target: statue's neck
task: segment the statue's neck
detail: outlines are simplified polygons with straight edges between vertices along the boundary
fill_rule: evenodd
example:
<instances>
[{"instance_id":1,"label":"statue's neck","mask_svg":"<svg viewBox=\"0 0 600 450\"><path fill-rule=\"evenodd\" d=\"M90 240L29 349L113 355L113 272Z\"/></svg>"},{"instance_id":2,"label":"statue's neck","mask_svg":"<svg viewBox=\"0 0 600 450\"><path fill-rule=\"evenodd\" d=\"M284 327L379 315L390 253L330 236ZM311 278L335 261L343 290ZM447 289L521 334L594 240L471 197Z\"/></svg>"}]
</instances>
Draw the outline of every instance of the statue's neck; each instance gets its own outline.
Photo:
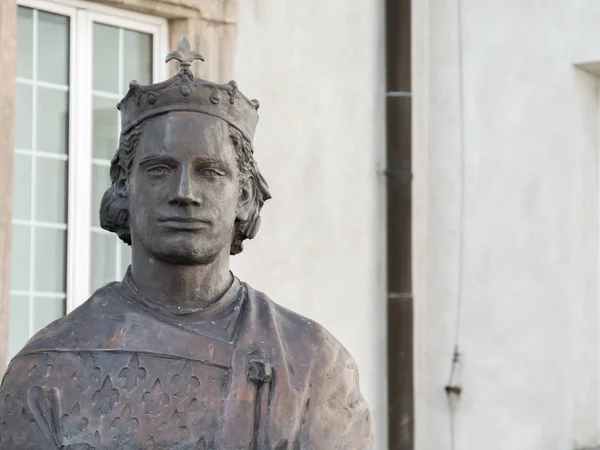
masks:
<instances>
[{"instance_id":1,"label":"statue's neck","mask_svg":"<svg viewBox=\"0 0 600 450\"><path fill-rule=\"evenodd\" d=\"M152 302L171 308L193 309L205 307L221 296L230 287L232 280L232 275L229 269L229 253L224 252L208 264L200 265L181 265L168 263L152 257L142 248L134 245L132 252L131 277L134 284L141 295Z\"/></svg>"}]
</instances>

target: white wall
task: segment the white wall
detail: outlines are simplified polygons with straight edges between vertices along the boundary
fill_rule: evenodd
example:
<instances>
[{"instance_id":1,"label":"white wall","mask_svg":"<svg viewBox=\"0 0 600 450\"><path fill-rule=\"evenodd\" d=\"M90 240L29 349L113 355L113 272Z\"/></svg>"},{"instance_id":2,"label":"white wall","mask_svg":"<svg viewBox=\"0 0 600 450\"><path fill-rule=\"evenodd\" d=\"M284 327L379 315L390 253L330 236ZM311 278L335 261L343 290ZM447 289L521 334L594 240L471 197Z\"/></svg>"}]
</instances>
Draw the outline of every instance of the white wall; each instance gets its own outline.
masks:
<instances>
[{"instance_id":1,"label":"white wall","mask_svg":"<svg viewBox=\"0 0 600 450\"><path fill-rule=\"evenodd\" d=\"M244 253L233 259L233 268L238 276L269 295L274 301L310 317L325 326L345 345L359 363L362 390L374 414L376 449L386 449L385 260L385 213L383 177L377 173L383 166L385 150L384 119L383 1L379 0L330 0L326 3L316 0L240 0L238 4L238 32L235 76L243 93L261 101L260 118L255 143L256 156L274 197L265 205L261 230L255 240L247 243Z\"/></svg>"},{"instance_id":2,"label":"white wall","mask_svg":"<svg viewBox=\"0 0 600 450\"><path fill-rule=\"evenodd\" d=\"M600 444L598 241L598 85L595 77L572 65L584 61L600 61L600 2L593 0L463 0L465 110L464 221L460 221L461 201L456 10L457 0L413 1L414 215L416 398L417 450L478 450L567 450ZM449 410L443 387L448 380L457 315L457 291L460 259L458 245L460 233L464 236L463 292L459 337L463 357L458 379L464 391L455 405L455 447L451 447Z\"/></svg>"}]
</instances>

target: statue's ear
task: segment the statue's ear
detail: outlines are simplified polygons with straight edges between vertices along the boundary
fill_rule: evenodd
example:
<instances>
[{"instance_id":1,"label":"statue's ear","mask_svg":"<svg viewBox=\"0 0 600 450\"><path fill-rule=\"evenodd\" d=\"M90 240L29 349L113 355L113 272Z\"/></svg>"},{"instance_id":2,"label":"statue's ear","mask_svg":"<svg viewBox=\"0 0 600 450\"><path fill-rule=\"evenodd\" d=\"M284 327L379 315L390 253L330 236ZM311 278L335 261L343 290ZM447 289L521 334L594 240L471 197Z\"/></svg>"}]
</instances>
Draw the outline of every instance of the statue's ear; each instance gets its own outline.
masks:
<instances>
[{"instance_id":1,"label":"statue's ear","mask_svg":"<svg viewBox=\"0 0 600 450\"><path fill-rule=\"evenodd\" d=\"M246 222L249 218L252 211L255 206L255 191L254 178L251 176L247 176L241 184L239 192L238 202L237 207L237 212L236 219L242 222Z\"/></svg>"},{"instance_id":2,"label":"statue's ear","mask_svg":"<svg viewBox=\"0 0 600 450\"><path fill-rule=\"evenodd\" d=\"M118 197L123 198L129 198L129 185L128 178L124 170L120 168L118 178L115 184L116 194L117 192Z\"/></svg>"}]
</instances>

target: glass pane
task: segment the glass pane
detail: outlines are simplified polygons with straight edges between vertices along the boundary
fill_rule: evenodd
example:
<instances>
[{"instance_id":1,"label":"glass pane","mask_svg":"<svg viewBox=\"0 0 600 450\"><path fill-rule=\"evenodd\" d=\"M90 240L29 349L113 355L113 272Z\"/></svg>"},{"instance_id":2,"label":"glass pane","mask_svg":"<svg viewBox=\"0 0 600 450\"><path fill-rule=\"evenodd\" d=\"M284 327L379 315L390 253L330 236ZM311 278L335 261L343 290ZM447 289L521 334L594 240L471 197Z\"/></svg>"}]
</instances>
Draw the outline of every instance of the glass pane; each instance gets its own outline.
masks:
<instances>
[{"instance_id":1,"label":"glass pane","mask_svg":"<svg viewBox=\"0 0 600 450\"><path fill-rule=\"evenodd\" d=\"M32 86L23 84L17 82L16 85L15 110L15 147L21 149L32 150L32 121L33 114L32 110L33 98L33 91Z\"/></svg>"},{"instance_id":2,"label":"glass pane","mask_svg":"<svg viewBox=\"0 0 600 450\"><path fill-rule=\"evenodd\" d=\"M23 347L29 338L29 300L27 296L11 295L10 298L9 334L9 351L11 359Z\"/></svg>"},{"instance_id":3,"label":"glass pane","mask_svg":"<svg viewBox=\"0 0 600 450\"><path fill-rule=\"evenodd\" d=\"M65 161L41 157L37 157L36 184L36 199L35 210L36 220L47 222L62 223L67 223L67 162Z\"/></svg>"},{"instance_id":4,"label":"glass pane","mask_svg":"<svg viewBox=\"0 0 600 450\"><path fill-rule=\"evenodd\" d=\"M92 207L91 212L91 218L92 226L100 226L99 219L99 210L102 197L110 185L109 168L104 166L93 164L92 169L92 198L91 203Z\"/></svg>"},{"instance_id":5,"label":"glass pane","mask_svg":"<svg viewBox=\"0 0 600 450\"><path fill-rule=\"evenodd\" d=\"M94 96L93 101L93 126L92 130L93 138L93 158L110 160L113 156L117 149L118 141L119 112L116 107L117 100L110 99Z\"/></svg>"},{"instance_id":6,"label":"glass pane","mask_svg":"<svg viewBox=\"0 0 600 450\"><path fill-rule=\"evenodd\" d=\"M14 153L14 177L13 200L13 218L28 220L31 216L31 188L32 184L31 175L31 156Z\"/></svg>"},{"instance_id":7,"label":"glass pane","mask_svg":"<svg viewBox=\"0 0 600 450\"><path fill-rule=\"evenodd\" d=\"M61 293L65 292L66 268L66 231L46 228L42 227L36 227L34 232L35 238L35 255L34 290L38 291L47 292Z\"/></svg>"},{"instance_id":8,"label":"glass pane","mask_svg":"<svg viewBox=\"0 0 600 450\"><path fill-rule=\"evenodd\" d=\"M93 34L93 88L96 90L119 94L119 29L111 26L94 23Z\"/></svg>"},{"instance_id":9,"label":"glass pane","mask_svg":"<svg viewBox=\"0 0 600 450\"><path fill-rule=\"evenodd\" d=\"M115 235L111 233L92 232L91 277L91 289L94 291L108 283L115 280L116 250Z\"/></svg>"},{"instance_id":10,"label":"glass pane","mask_svg":"<svg viewBox=\"0 0 600 450\"><path fill-rule=\"evenodd\" d=\"M42 81L55 83L65 85L69 84L69 18L65 16L39 11L38 16L38 40L37 55L38 59L37 74L37 79Z\"/></svg>"},{"instance_id":11,"label":"glass pane","mask_svg":"<svg viewBox=\"0 0 600 450\"><path fill-rule=\"evenodd\" d=\"M33 75L33 9L22 7L18 7L17 25L18 29L17 42L17 76L25 78L32 79Z\"/></svg>"},{"instance_id":12,"label":"glass pane","mask_svg":"<svg viewBox=\"0 0 600 450\"><path fill-rule=\"evenodd\" d=\"M49 324L65 315L65 300L60 298L35 297L33 301L33 328L32 332L35 333Z\"/></svg>"},{"instance_id":13,"label":"glass pane","mask_svg":"<svg viewBox=\"0 0 600 450\"><path fill-rule=\"evenodd\" d=\"M59 90L38 87L37 126L37 146L36 150L46 152L63 153L67 153L68 145L68 92L64 92Z\"/></svg>"},{"instance_id":14,"label":"glass pane","mask_svg":"<svg viewBox=\"0 0 600 450\"><path fill-rule=\"evenodd\" d=\"M119 244L121 247L121 268L122 276L124 276L127 269L131 263L131 247L123 242L119 240Z\"/></svg>"},{"instance_id":15,"label":"glass pane","mask_svg":"<svg viewBox=\"0 0 600 450\"><path fill-rule=\"evenodd\" d=\"M132 80L136 80L141 84L150 84L152 79L152 35L128 30L124 30L124 50L126 48L127 56L123 61L124 65L123 69L124 73L122 90L126 92L128 88L128 83Z\"/></svg>"},{"instance_id":16,"label":"glass pane","mask_svg":"<svg viewBox=\"0 0 600 450\"><path fill-rule=\"evenodd\" d=\"M10 268L11 276L11 281L10 290L20 290L29 291L30 263L30 249L31 227L19 225L13 225L11 233L11 264Z\"/></svg>"}]
</instances>

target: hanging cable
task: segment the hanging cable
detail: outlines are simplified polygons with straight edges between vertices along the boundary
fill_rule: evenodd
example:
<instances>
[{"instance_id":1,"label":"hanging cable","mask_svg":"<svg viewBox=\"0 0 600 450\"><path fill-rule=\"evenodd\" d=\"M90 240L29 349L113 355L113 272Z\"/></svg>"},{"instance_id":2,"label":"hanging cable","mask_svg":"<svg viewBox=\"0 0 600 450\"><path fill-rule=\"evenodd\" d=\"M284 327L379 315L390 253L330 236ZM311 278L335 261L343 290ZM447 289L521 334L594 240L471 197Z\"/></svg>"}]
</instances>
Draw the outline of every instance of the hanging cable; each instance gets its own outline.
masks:
<instances>
[{"instance_id":1,"label":"hanging cable","mask_svg":"<svg viewBox=\"0 0 600 450\"><path fill-rule=\"evenodd\" d=\"M462 388L455 384L456 371L461 360L460 343L460 337L464 283L464 231L465 209L465 150L466 146L464 91L464 65L463 42L463 0L457 0L456 5L458 70L459 130L459 214L458 221L457 266L456 311L453 347L449 378L445 389L448 401L451 450L456 450L455 427L455 408L454 399L461 394Z\"/></svg>"}]
</instances>

